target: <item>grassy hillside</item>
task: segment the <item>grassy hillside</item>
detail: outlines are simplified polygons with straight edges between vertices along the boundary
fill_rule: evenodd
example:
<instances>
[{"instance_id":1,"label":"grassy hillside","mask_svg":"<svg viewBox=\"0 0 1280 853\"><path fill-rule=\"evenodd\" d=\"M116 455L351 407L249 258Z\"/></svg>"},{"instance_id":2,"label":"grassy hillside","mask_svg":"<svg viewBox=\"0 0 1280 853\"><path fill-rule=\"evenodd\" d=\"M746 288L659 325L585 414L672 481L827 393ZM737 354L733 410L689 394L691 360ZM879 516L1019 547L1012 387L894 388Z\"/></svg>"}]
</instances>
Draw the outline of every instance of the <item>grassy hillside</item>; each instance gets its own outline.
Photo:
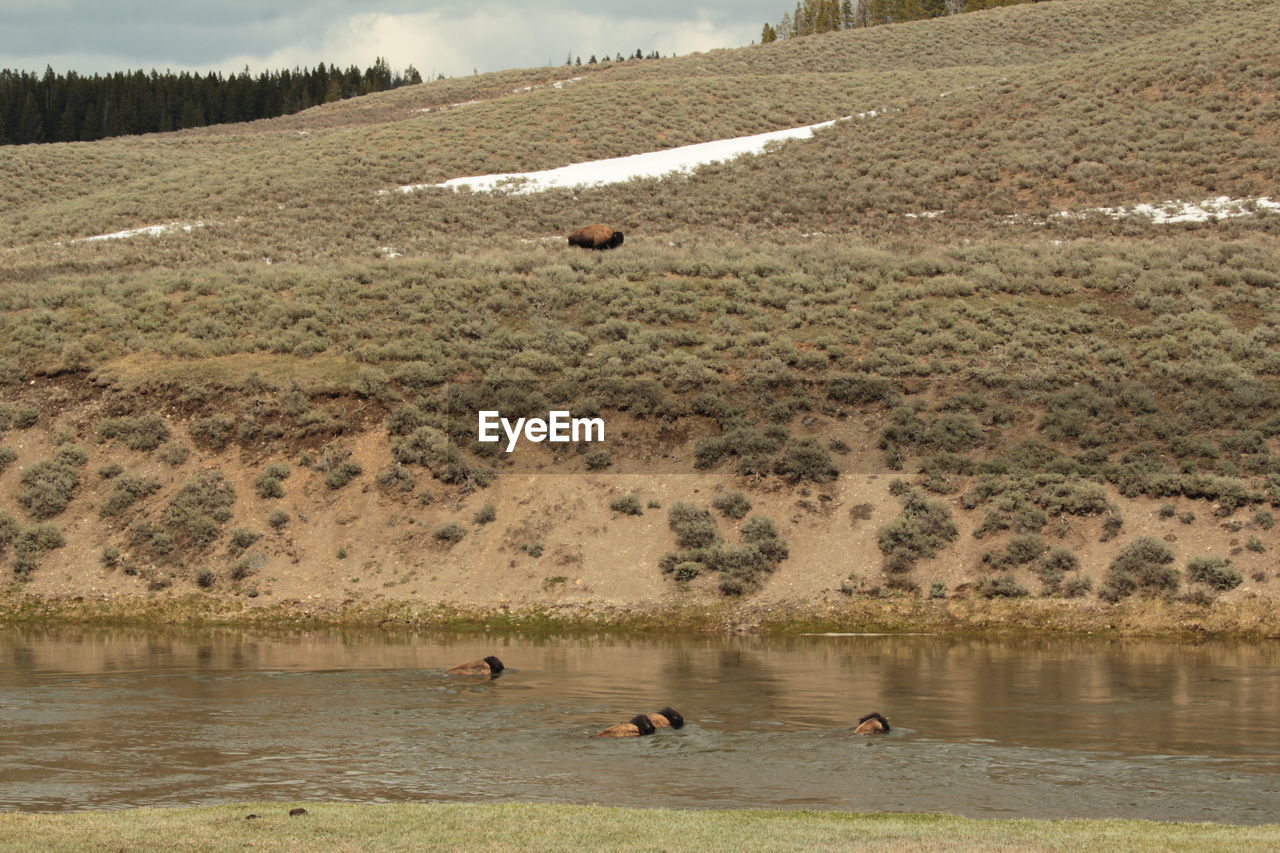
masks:
<instances>
[{"instance_id":1,"label":"grassy hillside","mask_svg":"<svg viewBox=\"0 0 1280 853\"><path fill-rule=\"evenodd\" d=\"M257 597L622 603L745 594L766 602L877 595L1189 596L1193 604L1273 594L1274 506L1280 505L1279 214L1246 203L1234 218L1171 224L1099 211L1145 203L1280 198L1280 64L1269 36L1277 0L1064 0L672 59L516 71L422 84L253 124L98 142L10 148L0 171L0 550L30 591L156 594L195 589ZM394 188L473 174L540 169L868 113L804 140L680 177L523 196ZM605 456L590 446L504 455L472 440L479 407L526 415L563 407L616 424ZM626 245L605 255L571 251L557 235L597 220L625 230ZM168 223L166 234L84 242L85 237Z\"/></svg>"}]
</instances>

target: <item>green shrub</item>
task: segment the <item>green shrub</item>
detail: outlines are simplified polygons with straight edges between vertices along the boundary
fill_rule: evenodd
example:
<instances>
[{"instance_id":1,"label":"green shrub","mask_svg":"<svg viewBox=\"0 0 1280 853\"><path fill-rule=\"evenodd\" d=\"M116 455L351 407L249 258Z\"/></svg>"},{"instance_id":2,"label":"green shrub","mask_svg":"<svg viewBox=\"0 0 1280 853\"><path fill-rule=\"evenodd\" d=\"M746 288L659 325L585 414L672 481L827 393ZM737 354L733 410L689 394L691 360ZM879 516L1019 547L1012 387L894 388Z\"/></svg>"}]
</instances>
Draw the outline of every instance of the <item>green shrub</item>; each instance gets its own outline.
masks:
<instances>
[{"instance_id":1,"label":"green shrub","mask_svg":"<svg viewBox=\"0 0 1280 853\"><path fill-rule=\"evenodd\" d=\"M610 454L606 451L593 451L585 456L584 462L588 470L604 470L612 465L612 460Z\"/></svg>"},{"instance_id":2,"label":"green shrub","mask_svg":"<svg viewBox=\"0 0 1280 853\"><path fill-rule=\"evenodd\" d=\"M170 433L164 418L157 414L149 414L138 417L122 417L106 419L99 423L98 434L104 440L121 440L129 449L141 451L152 451L170 438Z\"/></svg>"},{"instance_id":3,"label":"green shrub","mask_svg":"<svg viewBox=\"0 0 1280 853\"><path fill-rule=\"evenodd\" d=\"M3 473L4 470L17 459L17 453L12 448L5 446L0 446L0 473Z\"/></svg>"},{"instance_id":4,"label":"green shrub","mask_svg":"<svg viewBox=\"0 0 1280 853\"><path fill-rule=\"evenodd\" d=\"M705 551L705 560L707 567L721 574L721 591L727 594L741 594L757 587L762 577L772 570L772 562L754 545L748 544L737 548L719 545Z\"/></svg>"},{"instance_id":5,"label":"green shrub","mask_svg":"<svg viewBox=\"0 0 1280 853\"><path fill-rule=\"evenodd\" d=\"M843 374L832 376L827 383L827 395L832 401L853 405L884 402L892 399L897 391L895 384L892 380L879 376L860 374Z\"/></svg>"},{"instance_id":6,"label":"green shrub","mask_svg":"<svg viewBox=\"0 0 1280 853\"><path fill-rule=\"evenodd\" d=\"M785 541L781 539L772 520L763 516L753 516L742 527L742 536L745 542L757 548L769 563L775 565L789 556L789 550Z\"/></svg>"},{"instance_id":7,"label":"green shrub","mask_svg":"<svg viewBox=\"0 0 1280 853\"><path fill-rule=\"evenodd\" d=\"M1066 573L1078 570L1079 566L1078 560L1074 553L1065 547L1055 547L1031 564L1031 570L1042 583L1044 595L1052 595L1062 590Z\"/></svg>"},{"instance_id":8,"label":"green shrub","mask_svg":"<svg viewBox=\"0 0 1280 853\"><path fill-rule=\"evenodd\" d=\"M407 466L393 460L389 466L376 476L376 481L379 486L386 488L395 488L402 492L412 492L416 486L416 479Z\"/></svg>"},{"instance_id":9,"label":"green shrub","mask_svg":"<svg viewBox=\"0 0 1280 853\"><path fill-rule=\"evenodd\" d=\"M208 588L213 586L216 580L216 576L214 572L207 568L202 568L196 572L195 579L196 584L202 588Z\"/></svg>"},{"instance_id":10,"label":"green shrub","mask_svg":"<svg viewBox=\"0 0 1280 853\"><path fill-rule=\"evenodd\" d=\"M1092 581L1087 577L1073 577L1066 580L1062 586L1062 595L1067 598L1077 598L1084 597L1092 588Z\"/></svg>"},{"instance_id":11,"label":"green shrub","mask_svg":"<svg viewBox=\"0 0 1280 853\"><path fill-rule=\"evenodd\" d=\"M14 563L14 575L25 581L32 570L36 568L43 557L49 551L64 547L65 539L58 527L48 524L42 524L19 531L13 539ZM0 530L4 529L3 518L0 518Z\"/></svg>"},{"instance_id":12,"label":"green shrub","mask_svg":"<svg viewBox=\"0 0 1280 853\"><path fill-rule=\"evenodd\" d=\"M993 558L992 562L998 567L1006 567L1010 568L1025 565L1037 559L1047 550L1047 546L1039 536L1032 534L1014 536L1009 540L1003 553Z\"/></svg>"},{"instance_id":13,"label":"green shrub","mask_svg":"<svg viewBox=\"0 0 1280 853\"><path fill-rule=\"evenodd\" d=\"M456 523L450 522L436 528L431 535L438 541L451 544L455 544L463 539L467 533L466 529Z\"/></svg>"},{"instance_id":14,"label":"green shrub","mask_svg":"<svg viewBox=\"0 0 1280 853\"><path fill-rule=\"evenodd\" d=\"M232 549L237 551L241 551L251 546L261 538L261 534L245 528L236 528L230 531L229 538L229 544Z\"/></svg>"},{"instance_id":15,"label":"green shrub","mask_svg":"<svg viewBox=\"0 0 1280 853\"><path fill-rule=\"evenodd\" d=\"M1193 558L1188 561L1186 572L1188 582L1202 583L1216 590L1223 591L1234 589L1242 583L1243 578L1240 572L1230 565L1230 561L1216 557L1209 558Z\"/></svg>"},{"instance_id":16,"label":"green shrub","mask_svg":"<svg viewBox=\"0 0 1280 853\"><path fill-rule=\"evenodd\" d=\"M496 518L496 509L495 505L491 503L487 503L480 508L473 516L473 523L480 525L484 525L493 522Z\"/></svg>"},{"instance_id":17,"label":"green shrub","mask_svg":"<svg viewBox=\"0 0 1280 853\"><path fill-rule=\"evenodd\" d=\"M643 511L638 496L634 493L626 495L620 496L612 500L610 504L610 509L614 512L626 515L641 515Z\"/></svg>"},{"instance_id":18,"label":"green shrub","mask_svg":"<svg viewBox=\"0 0 1280 853\"><path fill-rule=\"evenodd\" d=\"M53 517L64 511L78 489L80 482L79 466L57 458L38 461L23 472L20 479L21 485L16 500L33 519L41 520Z\"/></svg>"},{"instance_id":19,"label":"green shrub","mask_svg":"<svg viewBox=\"0 0 1280 853\"><path fill-rule=\"evenodd\" d=\"M703 436L696 441L694 447L694 464L696 468L705 469L713 466L729 453L728 441L722 436Z\"/></svg>"},{"instance_id":20,"label":"green shrub","mask_svg":"<svg viewBox=\"0 0 1280 853\"><path fill-rule=\"evenodd\" d=\"M272 528L276 530L280 530L290 522L290 515L282 509L278 508L271 511L267 517L267 524Z\"/></svg>"},{"instance_id":21,"label":"green shrub","mask_svg":"<svg viewBox=\"0 0 1280 853\"><path fill-rule=\"evenodd\" d=\"M1137 592L1152 593L1175 593L1179 585L1178 573L1172 566L1174 555L1165 543L1152 537L1140 537L1122 549L1112 562L1104 578L1104 584L1098 595L1109 601L1116 601Z\"/></svg>"},{"instance_id":22,"label":"green shrub","mask_svg":"<svg viewBox=\"0 0 1280 853\"><path fill-rule=\"evenodd\" d=\"M275 499L282 498L285 494L281 478L270 476L264 473L255 478L254 485L255 490L259 496L265 499Z\"/></svg>"},{"instance_id":23,"label":"green shrub","mask_svg":"<svg viewBox=\"0 0 1280 853\"><path fill-rule=\"evenodd\" d=\"M253 490L263 498L284 498L284 481L289 475L289 466L281 462L269 462L253 482Z\"/></svg>"},{"instance_id":24,"label":"green shrub","mask_svg":"<svg viewBox=\"0 0 1280 853\"><path fill-rule=\"evenodd\" d=\"M669 527L676 533L677 544L683 548L699 548L711 546L719 539L715 523L709 511L684 502L678 502L671 507L668 512Z\"/></svg>"},{"instance_id":25,"label":"green shrub","mask_svg":"<svg viewBox=\"0 0 1280 853\"><path fill-rule=\"evenodd\" d=\"M255 553L244 557L234 563L229 572L229 576L233 582L241 581L257 573L266 565L266 556L260 553Z\"/></svg>"},{"instance_id":26,"label":"green shrub","mask_svg":"<svg viewBox=\"0 0 1280 853\"><path fill-rule=\"evenodd\" d=\"M21 525L7 513L0 509L0 554L3 554L5 549L12 543L13 543L21 532Z\"/></svg>"},{"instance_id":27,"label":"green shrub","mask_svg":"<svg viewBox=\"0 0 1280 853\"><path fill-rule=\"evenodd\" d=\"M191 454L191 448L181 442L175 441L170 441L163 446L157 453L157 457L163 463L172 467L178 467L187 461Z\"/></svg>"},{"instance_id":28,"label":"green shrub","mask_svg":"<svg viewBox=\"0 0 1280 853\"><path fill-rule=\"evenodd\" d=\"M328 488L335 490L347 485L352 479L362 473L362 466L358 463L351 460L345 460L330 468L325 474L325 483Z\"/></svg>"},{"instance_id":29,"label":"green shrub","mask_svg":"<svg viewBox=\"0 0 1280 853\"><path fill-rule=\"evenodd\" d=\"M775 466L775 471L794 483L806 480L818 483L825 483L834 480L838 473L827 448L813 438L801 438L789 443Z\"/></svg>"},{"instance_id":30,"label":"green shrub","mask_svg":"<svg viewBox=\"0 0 1280 853\"><path fill-rule=\"evenodd\" d=\"M712 505L724 515L729 518L738 519L744 518L751 509L751 504L744 492L733 490L716 496L712 501Z\"/></svg>"},{"instance_id":31,"label":"green shrub","mask_svg":"<svg viewBox=\"0 0 1280 853\"><path fill-rule=\"evenodd\" d=\"M100 557L100 561L103 566L108 569L116 567L120 563L121 552L116 546L107 546L103 548Z\"/></svg>"},{"instance_id":32,"label":"green shrub","mask_svg":"<svg viewBox=\"0 0 1280 853\"><path fill-rule=\"evenodd\" d=\"M123 473L124 467L120 464L115 462L111 462L99 468L98 475L101 479L108 480L116 477Z\"/></svg>"},{"instance_id":33,"label":"green shrub","mask_svg":"<svg viewBox=\"0 0 1280 853\"><path fill-rule=\"evenodd\" d=\"M208 447L216 452L224 450L230 442L234 433L234 420L222 414L215 414L210 416L196 419L191 422L190 431L193 440Z\"/></svg>"},{"instance_id":34,"label":"green shrub","mask_svg":"<svg viewBox=\"0 0 1280 853\"><path fill-rule=\"evenodd\" d=\"M676 564L672 572L674 579L679 582L687 582L696 578L702 573L704 566L702 563L694 561L685 561Z\"/></svg>"},{"instance_id":35,"label":"green shrub","mask_svg":"<svg viewBox=\"0 0 1280 853\"><path fill-rule=\"evenodd\" d=\"M987 598L1004 597L1024 597L1030 594L1028 590L1016 581L1011 574L1006 573L1000 575L992 576L982 579L977 589L978 593Z\"/></svg>"},{"instance_id":36,"label":"green shrub","mask_svg":"<svg viewBox=\"0 0 1280 853\"><path fill-rule=\"evenodd\" d=\"M235 501L235 491L220 472L204 472L187 481L172 498L164 516L165 524L178 540L197 548L202 548L217 538L223 524L231 518L231 508Z\"/></svg>"},{"instance_id":37,"label":"green shrub","mask_svg":"<svg viewBox=\"0 0 1280 853\"><path fill-rule=\"evenodd\" d=\"M877 536L879 549L887 556L897 556L910 561L932 557L959 536L948 506L942 502L925 498L912 488L899 496L903 501L903 512L879 530Z\"/></svg>"},{"instance_id":38,"label":"green shrub","mask_svg":"<svg viewBox=\"0 0 1280 853\"><path fill-rule=\"evenodd\" d=\"M154 478L125 476L117 479L111 491L107 496L100 508L100 514L104 517L114 517L122 514L130 507L138 501L153 494L160 489L160 482Z\"/></svg>"},{"instance_id":39,"label":"green shrub","mask_svg":"<svg viewBox=\"0 0 1280 853\"><path fill-rule=\"evenodd\" d=\"M944 583L940 581L935 581L931 583L927 598L935 600L946 598L946 587Z\"/></svg>"}]
</instances>

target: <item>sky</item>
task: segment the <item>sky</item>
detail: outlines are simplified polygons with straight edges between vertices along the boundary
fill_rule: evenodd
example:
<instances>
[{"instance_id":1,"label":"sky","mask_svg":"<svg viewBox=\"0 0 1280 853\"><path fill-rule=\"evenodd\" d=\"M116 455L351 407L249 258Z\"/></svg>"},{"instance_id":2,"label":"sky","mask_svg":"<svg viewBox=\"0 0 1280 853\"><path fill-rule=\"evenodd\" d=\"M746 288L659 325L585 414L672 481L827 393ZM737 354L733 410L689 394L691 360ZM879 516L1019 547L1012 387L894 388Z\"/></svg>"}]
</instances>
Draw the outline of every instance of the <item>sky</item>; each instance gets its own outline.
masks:
<instances>
[{"instance_id":1,"label":"sky","mask_svg":"<svg viewBox=\"0 0 1280 853\"><path fill-rule=\"evenodd\" d=\"M664 56L746 45L758 39L764 21L776 22L788 7L787 0L616 0L524 2L485 0L166 0L0 0L0 68L41 72L49 65L57 72L100 73L138 69L238 72L247 66L254 72L327 63L364 68L383 56L396 72L412 64L424 76L455 76L511 68L564 64L567 55L581 56L658 51Z\"/></svg>"}]
</instances>

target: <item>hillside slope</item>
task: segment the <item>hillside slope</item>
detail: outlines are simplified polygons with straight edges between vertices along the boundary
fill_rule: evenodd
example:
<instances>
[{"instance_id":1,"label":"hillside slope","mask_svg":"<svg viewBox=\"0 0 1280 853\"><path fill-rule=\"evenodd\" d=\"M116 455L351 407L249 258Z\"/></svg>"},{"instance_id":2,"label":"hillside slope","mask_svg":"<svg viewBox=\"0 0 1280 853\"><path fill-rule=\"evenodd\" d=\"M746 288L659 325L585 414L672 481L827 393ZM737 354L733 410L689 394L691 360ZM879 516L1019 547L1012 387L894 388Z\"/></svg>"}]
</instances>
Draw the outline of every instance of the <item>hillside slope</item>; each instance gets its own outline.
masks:
<instances>
[{"instance_id":1,"label":"hillside slope","mask_svg":"<svg viewBox=\"0 0 1280 853\"><path fill-rule=\"evenodd\" d=\"M423 84L250 125L13 150L0 169L0 560L14 567L17 594L167 596L194 592L246 601L525 603L628 606L740 600L767 608L876 597L1071 596L1084 607L1133 596L1182 596L1205 608L1276 596L1274 506L1280 505L1280 312L1277 56L1268 34L1280 1L1064 0L665 60L515 71ZM519 195L394 188L475 174L533 170L860 115L807 138L683 176ZM561 408L606 419L606 446L526 447L508 455L475 441L477 410L532 416ZM627 242L608 254L571 251L559 235L593 220L621 227ZM1216 199L1217 215L1164 224L1132 208ZM153 225L162 233L85 240Z\"/></svg>"}]
</instances>

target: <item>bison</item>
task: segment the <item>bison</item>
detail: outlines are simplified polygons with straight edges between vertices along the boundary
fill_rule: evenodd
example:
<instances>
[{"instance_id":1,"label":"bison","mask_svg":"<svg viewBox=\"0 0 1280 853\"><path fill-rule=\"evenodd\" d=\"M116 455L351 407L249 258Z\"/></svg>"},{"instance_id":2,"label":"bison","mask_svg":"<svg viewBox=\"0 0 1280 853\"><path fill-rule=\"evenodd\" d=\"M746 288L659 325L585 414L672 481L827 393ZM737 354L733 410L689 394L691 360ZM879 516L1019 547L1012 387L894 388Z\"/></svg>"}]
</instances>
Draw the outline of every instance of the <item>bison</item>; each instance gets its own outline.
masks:
<instances>
[{"instance_id":1,"label":"bison","mask_svg":"<svg viewBox=\"0 0 1280 853\"><path fill-rule=\"evenodd\" d=\"M642 714L634 717L628 722L614 725L592 736L600 738L617 738L650 735L654 733L655 727L649 716Z\"/></svg>"},{"instance_id":2,"label":"bison","mask_svg":"<svg viewBox=\"0 0 1280 853\"><path fill-rule=\"evenodd\" d=\"M655 728L664 728L669 727L674 729L678 729L684 727L684 720L682 715L668 706L658 712L646 715Z\"/></svg>"},{"instance_id":3,"label":"bison","mask_svg":"<svg viewBox=\"0 0 1280 853\"><path fill-rule=\"evenodd\" d=\"M861 718L858 720L859 725L853 731L853 735L867 735L888 733L890 729L889 721L878 712L873 712Z\"/></svg>"},{"instance_id":4,"label":"bison","mask_svg":"<svg viewBox=\"0 0 1280 853\"><path fill-rule=\"evenodd\" d=\"M495 656L489 656L482 659L469 661L450 668L445 672L449 675L490 675L495 676L503 671L505 665Z\"/></svg>"},{"instance_id":5,"label":"bison","mask_svg":"<svg viewBox=\"0 0 1280 853\"><path fill-rule=\"evenodd\" d=\"M603 250L615 248L623 243L623 233L603 224L594 224L579 229L568 235L568 244L588 249Z\"/></svg>"}]
</instances>

